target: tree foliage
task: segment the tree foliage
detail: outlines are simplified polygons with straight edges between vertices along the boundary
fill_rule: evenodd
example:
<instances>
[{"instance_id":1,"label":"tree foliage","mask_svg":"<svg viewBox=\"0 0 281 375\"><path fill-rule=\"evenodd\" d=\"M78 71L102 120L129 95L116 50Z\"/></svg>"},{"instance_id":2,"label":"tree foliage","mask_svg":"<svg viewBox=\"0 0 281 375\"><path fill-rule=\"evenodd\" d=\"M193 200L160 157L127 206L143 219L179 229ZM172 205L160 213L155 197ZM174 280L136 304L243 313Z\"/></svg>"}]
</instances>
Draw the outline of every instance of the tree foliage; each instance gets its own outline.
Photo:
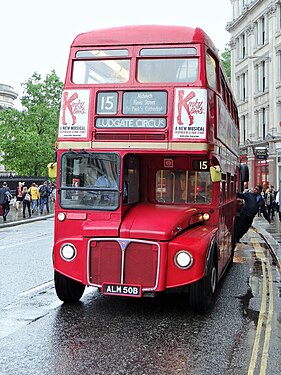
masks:
<instances>
[{"instance_id":1,"label":"tree foliage","mask_svg":"<svg viewBox=\"0 0 281 375\"><path fill-rule=\"evenodd\" d=\"M21 103L23 107L22 111L15 109L5 109L0 112L0 127L1 131L0 144L0 149L3 153L1 163L5 166L6 170L10 170L19 175L45 176L47 173L47 164L53 160L54 147L57 136L60 106L63 84L59 79L54 70L47 74L45 80L41 80L41 75L35 72L26 82L22 84L23 89L23 95L21 99Z\"/></svg>"},{"instance_id":2,"label":"tree foliage","mask_svg":"<svg viewBox=\"0 0 281 375\"><path fill-rule=\"evenodd\" d=\"M225 51L221 53L221 56L220 56L222 64L223 64L227 77L230 83L231 81L231 50L229 44L226 44L225 49Z\"/></svg>"}]
</instances>

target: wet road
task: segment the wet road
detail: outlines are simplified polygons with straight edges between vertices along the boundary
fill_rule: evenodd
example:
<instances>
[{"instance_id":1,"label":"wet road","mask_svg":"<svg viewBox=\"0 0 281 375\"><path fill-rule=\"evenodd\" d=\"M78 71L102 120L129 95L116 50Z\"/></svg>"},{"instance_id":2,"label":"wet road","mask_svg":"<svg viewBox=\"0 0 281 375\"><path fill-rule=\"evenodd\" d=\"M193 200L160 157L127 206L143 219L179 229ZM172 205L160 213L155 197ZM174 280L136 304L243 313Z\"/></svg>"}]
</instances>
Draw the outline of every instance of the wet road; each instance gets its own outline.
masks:
<instances>
[{"instance_id":1,"label":"wet road","mask_svg":"<svg viewBox=\"0 0 281 375\"><path fill-rule=\"evenodd\" d=\"M281 326L281 312L280 275L279 266L276 262L275 258L271 256L267 246L254 231L250 231L246 241L240 244L236 253L236 262L249 265L248 291L242 300L243 304L243 313L249 323L244 334L246 342L250 343L249 350L251 354L248 370L248 374L281 374L280 350Z\"/></svg>"},{"instance_id":2,"label":"wet road","mask_svg":"<svg viewBox=\"0 0 281 375\"><path fill-rule=\"evenodd\" d=\"M53 240L53 220L43 220L37 222L0 229L0 233L1 241L0 245L1 263L1 288L0 307L10 305L19 294L48 281L53 279L53 275L51 257L51 252Z\"/></svg>"},{"instance_id":3,"label":"wet road","mask_svg":"<svg viewBox=\"0 0 281 375\"><path fill-rule=\"evenodd\" d=\"M270 255L264 251L265 244L252 230L243 242L238 246L233 267L228 271L219 287L215 307L208 316L200 316L191 312L184 296L169 295L165 298L135 299L102 296L93 288L88 288L80 304L62 305L55 295L52 279L51 252L53 220L46 221L24 225L0 231L1 236L0 253L5 274L1 282L0 339L0 374L11 375L106 374L172 374L209 375L261 374L264 369L268 375L281 374L280 346L280 275Z\"/></svg>"}]
</instances>

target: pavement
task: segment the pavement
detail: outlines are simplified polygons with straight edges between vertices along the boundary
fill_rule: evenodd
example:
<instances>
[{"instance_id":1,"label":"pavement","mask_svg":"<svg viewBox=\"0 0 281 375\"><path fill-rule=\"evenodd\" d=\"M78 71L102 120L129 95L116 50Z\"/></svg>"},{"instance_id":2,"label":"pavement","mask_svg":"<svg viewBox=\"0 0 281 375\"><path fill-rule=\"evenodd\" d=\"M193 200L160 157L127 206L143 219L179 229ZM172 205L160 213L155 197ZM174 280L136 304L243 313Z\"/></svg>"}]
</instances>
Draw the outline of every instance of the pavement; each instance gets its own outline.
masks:
<instances>
[{"instance_id":1,"label":"pavement","mask_svg":"<svg viewBox=\"0 0 281 375\"><path fill-rule=\"evenodd\" d=\"M43 214L40 214L38 207L36 211L29 219L27 208L25 213L27 218L23 218L22 205L19 208L17 211L15 207L12 203L10 206L10 210L7 216L7 220L4 224L3 219L3 218L4 217L0 216L0 228L5 228L13 226L19 225L36 221L43 220L54 217L54 204L53 202L49 202L49 212L48 214L45 205L44 207Z\"/></svg>"},{"instance_id":2,"label":"pavement","mask_svg":"<svg viewBox=\"0 0 281 375\"><path fill-rule=\"evenodd\" d=\"M273 255L277 263L279 270L281 270L281 223L279 220L278 215L275 214L274 219L270 225L263 217L256 216L253 222L252 228L258 231L270 245L272 249ZM45 207L42 215L38 209L29 219L28 214L26 211L27 216L23 219L22 207L17 211L13 205L10 206L10 210L7 218L7 222L4 223L2 217L0 217L0 228L5 228L41 220L46 220L46 219L54 217L54 203L49 201L49 209L50 211L48 215ZM240 241L243 242L243 237Z\"/></svg>"},{"instance_id":3,"label":"pavement","mask_svg":"<svg viewBox=\"0 0 281 375\"><path fill-rule=\"evenodd\" d=\"M281 223L279 220L278 214L275 213L273 220L270 225L262 216L256 216L253 222L253 229L256 229L264 238L270 245L272 250L272 254L276 261L278 267L281 272ZM240 241L243 242L243 237Z\"/></svg>"}]
</instances>

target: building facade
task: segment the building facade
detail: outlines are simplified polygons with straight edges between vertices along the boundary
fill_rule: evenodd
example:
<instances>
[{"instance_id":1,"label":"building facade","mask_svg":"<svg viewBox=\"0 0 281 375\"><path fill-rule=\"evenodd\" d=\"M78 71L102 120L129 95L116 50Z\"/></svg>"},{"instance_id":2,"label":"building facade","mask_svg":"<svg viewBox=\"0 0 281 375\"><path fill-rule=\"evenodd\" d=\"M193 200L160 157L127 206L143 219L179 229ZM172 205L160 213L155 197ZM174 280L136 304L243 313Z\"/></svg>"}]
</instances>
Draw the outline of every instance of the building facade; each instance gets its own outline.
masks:
<instances>
[{"instance_id":1,"label":"building facade","mask_svg":"<svg viewBox=\"0 0 281 375\"><path fill-rule=\"evenodd\" d=\"M264 185L273 184L276 189L281 188L281 0L230 0L232 5L232 21L227 24L227 29L230 33L231 63L231 82L238 106L240 125L241 162L248 164L250 173L249 187L259 184Z\"/></svg>"},{"instance_id":2,"label":"building facade","mask_svg":"<svg viewBox=\"0 0 281 375\"><path fill-rule=\"evenodd\" d=\"M18 95L11 86L0 84L0 110L6 108L13 108L14 106L14 100L16 100L18 96Z\"/></svg>"},{"instance_id":3,"label":"building facade","mask_svg":"<svg viewBox=\"0 0 281 375\"><path fill-rule=\"evenodd\" d=\"M14 106L14 101L18 96L18 94L14 91L12 87L8 85L0 84L0 110L8 108L13 108ZM5 173L5 169L3 165L1 163L2 158L1 155L1 150L0 152L0 175L4 173Z\"/></svg>"}]
</instances>

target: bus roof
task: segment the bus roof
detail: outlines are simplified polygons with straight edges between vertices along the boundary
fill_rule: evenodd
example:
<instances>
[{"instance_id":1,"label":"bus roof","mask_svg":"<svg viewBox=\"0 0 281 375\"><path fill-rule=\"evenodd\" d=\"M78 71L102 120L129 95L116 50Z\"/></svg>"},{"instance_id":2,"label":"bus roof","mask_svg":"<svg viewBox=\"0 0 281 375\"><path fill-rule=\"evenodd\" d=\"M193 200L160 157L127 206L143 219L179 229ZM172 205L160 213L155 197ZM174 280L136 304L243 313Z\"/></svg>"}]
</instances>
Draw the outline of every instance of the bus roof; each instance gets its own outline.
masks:
<instances>
[{"instance_id":1,"label":"bus roof","mask_svg":"<svg viewBox=\"0 0 281 375\"><path fill-rule=\"evenodd\" d=\"M99 29L79 34L74 40L71 47L78 47L124 45L168 44L181 43L201 43L205 44L215 52L217 51L213 43L207 34L200 28L194 28L183 26L159 25L133 25L129 26L125 26L103 29Z\"/></svg>"}]
</instances>

